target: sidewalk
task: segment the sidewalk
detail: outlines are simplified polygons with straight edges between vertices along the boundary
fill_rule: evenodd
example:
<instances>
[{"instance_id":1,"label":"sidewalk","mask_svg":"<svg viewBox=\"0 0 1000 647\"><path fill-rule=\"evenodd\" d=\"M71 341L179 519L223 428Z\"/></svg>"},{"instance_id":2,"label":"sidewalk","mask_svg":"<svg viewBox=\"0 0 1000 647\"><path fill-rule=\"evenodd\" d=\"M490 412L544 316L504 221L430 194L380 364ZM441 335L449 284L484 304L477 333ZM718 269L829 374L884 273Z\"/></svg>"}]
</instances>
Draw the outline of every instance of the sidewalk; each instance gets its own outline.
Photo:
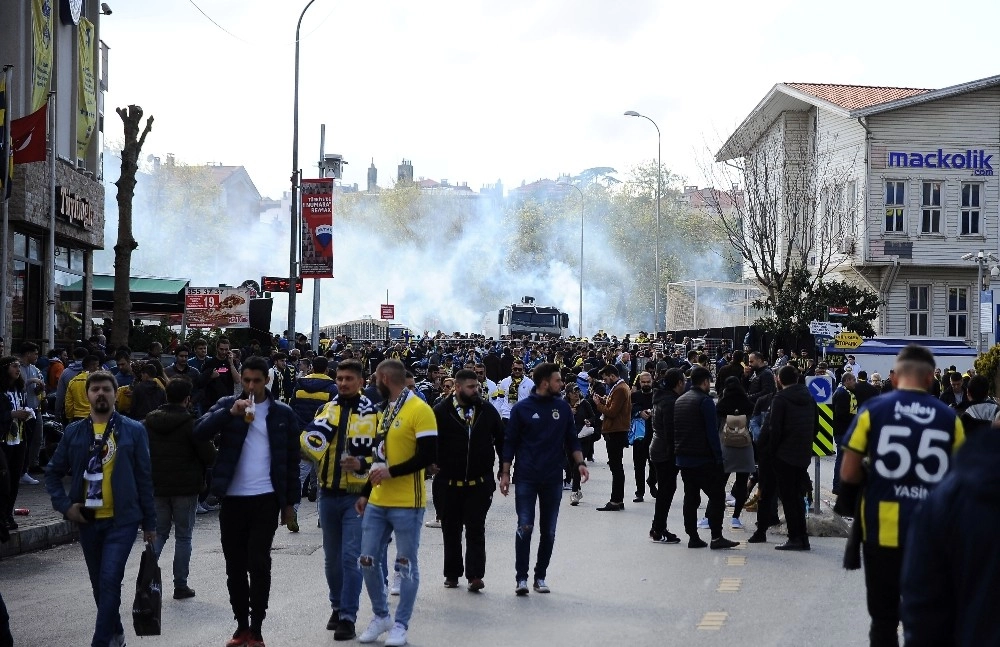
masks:
<instances>
[{"instance_id":1,"label":"sidewalk","mask_svg":"<svg viewBox=\"0 0 1000 647\"><path fill-rule=\"evenodd\" d=\"M66 520L58 513L52 509L51 500L46 493L42 480L43 474L32 475L40 481L37 485L20 485L15 508L29 508L30 514L26 516L14 516L19 528L10 532L10 541L0 544L0 559L32 551L40 550L61 544L69 543L78 540L79 534L75 524Z\"/></svg>"}]
</instances>

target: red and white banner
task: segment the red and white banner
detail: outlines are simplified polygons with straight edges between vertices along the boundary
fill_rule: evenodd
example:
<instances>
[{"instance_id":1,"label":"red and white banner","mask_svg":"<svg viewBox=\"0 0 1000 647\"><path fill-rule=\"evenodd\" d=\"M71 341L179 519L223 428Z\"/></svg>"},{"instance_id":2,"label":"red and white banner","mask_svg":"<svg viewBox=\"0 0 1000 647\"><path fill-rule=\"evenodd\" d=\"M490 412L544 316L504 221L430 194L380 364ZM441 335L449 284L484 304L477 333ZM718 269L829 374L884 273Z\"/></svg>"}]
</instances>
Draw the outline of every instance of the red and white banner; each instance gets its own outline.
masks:
<instances>
[{"instance_id":1,"label":"red and white banner","mask_svg":"<svg viewBox=\"0 0 1000 647\"><path fill-rule=\"evenodd\" d=\"M333 205L333 178L302 179L301 186L302 234L300 275L303 279L310 278L333 278L333 245L332 241Z\"/></svg>"},{"instance_id":2,"label":"red and white banner","mask_svg":"<svg viewBox=\"0 0 1000 647\"><path fill-rule=\"evenodd\" d=\"M249 301L256 296L255 290L242 288L207 288L187 287L185 293L185 307L186 325L190 328L250 328Z\"/></svg>"}]
</instances>

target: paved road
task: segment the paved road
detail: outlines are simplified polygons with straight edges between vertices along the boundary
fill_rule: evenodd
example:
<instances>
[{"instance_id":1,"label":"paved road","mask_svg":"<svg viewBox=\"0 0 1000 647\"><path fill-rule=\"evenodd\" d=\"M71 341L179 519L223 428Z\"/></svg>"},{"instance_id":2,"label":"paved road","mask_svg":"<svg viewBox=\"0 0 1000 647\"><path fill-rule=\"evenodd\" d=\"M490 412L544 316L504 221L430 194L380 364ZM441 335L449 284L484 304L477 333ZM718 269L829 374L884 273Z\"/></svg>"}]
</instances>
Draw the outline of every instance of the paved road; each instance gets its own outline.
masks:
<instances>
[{"instance_id":1,"label":"paved road","mask_svg":"<svg viewBox=\"0 0 1000 647\"><path fill-rule=\"evenodd\" d=\"M611 488L607 465L596 463L580 508L563 504L549 580L553 593L518 598L513 595L514 503L498 494L488 522L487 588L480 595L443 587L440 531L424 529L420 556L422 581L410 634L412 645L511 644L526 646L601 645L856 645L865 643L867 628L861 572L848 573L839 568L844 539L813 538L811 553L790 554L773 551L774 542L728 551L692 550L683 545L654 545L646 540L653 504L628 504L624 513L596 512ZM16 644L24 647L89 644L94 607L79 546L67 545L0 561L0 588L10 609ZM264 635L270 647L332 645L332 633L324 629L329 613L323 570L323 554L313 505L306 503L300 513L302 532L294 536L280 527L275 541L272 598ZM137 640L126 622L130 645L221 646L235 628L228 605L216 514L198 516L190 584L199 592L193 600L173 601L170 580L171 544L162 555L166 594L163 607L164 636ZM140 545L135 545L124 586L125 608L130 607ZM363 592L358 631L371 619L370 606ZM679 493L669 520L672 530L681 529ZM745 541L750 532L726 530L728 536ZM723 620L713 626L710 613Z\"/></svg>"}]
</instances>

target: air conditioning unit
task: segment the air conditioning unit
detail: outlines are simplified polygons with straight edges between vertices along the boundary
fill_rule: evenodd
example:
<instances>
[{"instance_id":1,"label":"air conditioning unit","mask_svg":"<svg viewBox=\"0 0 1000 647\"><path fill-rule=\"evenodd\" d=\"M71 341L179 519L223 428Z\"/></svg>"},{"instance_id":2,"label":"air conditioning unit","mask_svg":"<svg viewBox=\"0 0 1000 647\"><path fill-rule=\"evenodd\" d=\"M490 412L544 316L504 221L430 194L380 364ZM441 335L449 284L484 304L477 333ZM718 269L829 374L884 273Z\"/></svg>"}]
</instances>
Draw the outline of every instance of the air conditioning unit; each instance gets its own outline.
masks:
<instances>
[{"instance_id":1,"label":"air conditioning unit","mask_svg":"<svg viewBox=\"0 0 1000 647\"><path fill-rule=\"evenodd\" d=\"M838 253L847 255L853 254L855 245L855 237L847 235L842 238L839 244Z\"/></svg>"}]
</instances>

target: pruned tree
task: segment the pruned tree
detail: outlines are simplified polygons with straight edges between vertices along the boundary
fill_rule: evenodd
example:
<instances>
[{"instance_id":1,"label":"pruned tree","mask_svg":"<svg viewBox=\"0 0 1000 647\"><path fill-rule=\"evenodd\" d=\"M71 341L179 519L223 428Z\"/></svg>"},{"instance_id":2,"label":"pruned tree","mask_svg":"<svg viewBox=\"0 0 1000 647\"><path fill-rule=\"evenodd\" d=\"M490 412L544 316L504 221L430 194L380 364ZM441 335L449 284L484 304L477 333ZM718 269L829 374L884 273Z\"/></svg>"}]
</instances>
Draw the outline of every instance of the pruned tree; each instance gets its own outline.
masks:
<instances>
[{"instance_id":1,"label":"pruned tree","mask_svg":"<svg viewBox=\"0 0 1000 647\"><path fill-rule=\"evenodd\" d=\"M859 152L837 144L836 137L826 141L816 135L806 113L786 113L761 134L739 132L727 142L712 164L706 165L705 174L716 186L729 187L716 192L717 199L708 201L706 208L715 216L716 223L749 274L757 281L765 295L764 303L772 310L792 279L796 268L808 268L803 288L810 291L833 270L848 259L846 244L858 229L857 190L852 173Z\"/></svg>"},{"instance_id":2,"label":"pruned tree","mask_svg":"<svg viewBox=\"0 0 1000 647\"><path fill-rule=\"evenodd\" d=\"M112 348L127 344L131 312L130 288L131 260L132 253L138 246L133 234L132 225L132 206L135 190L139 156L144 143L152 127L153 117L149 115L140 135L140 124L144 115L140 106L130 105L126 108L117 108L116 111L124 123L124 142L121 155L122 161L120 179L116 182L119 217L117 242L114 247L115 253L113 323L110 340Z\"/></svg>"}]
</instances>

